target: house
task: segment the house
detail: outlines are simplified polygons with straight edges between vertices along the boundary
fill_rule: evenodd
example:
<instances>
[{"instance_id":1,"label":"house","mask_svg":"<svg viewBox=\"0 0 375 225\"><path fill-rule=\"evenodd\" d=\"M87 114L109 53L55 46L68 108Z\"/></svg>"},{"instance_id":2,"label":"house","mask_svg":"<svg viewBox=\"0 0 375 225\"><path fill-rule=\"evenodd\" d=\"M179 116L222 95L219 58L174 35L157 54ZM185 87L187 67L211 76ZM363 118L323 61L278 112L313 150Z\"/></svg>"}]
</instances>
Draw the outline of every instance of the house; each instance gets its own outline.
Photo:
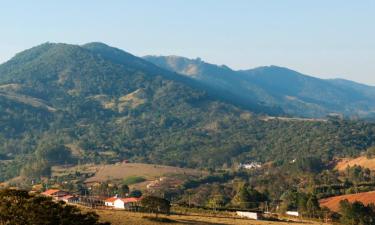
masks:
<instances>
[{"instance_id":1,"label":"house","mask_svg":"<svg viewBox=\"0 0 375 225\"><path fill-rule=\"evenodd\" d=\"M114 208L119 209L129 209L137 206L139 201L140 201L140 198L136 198L133 197L129 198L117 198L114 202L113 204Z\"/></svg>"},{"instance_id":2,"label":"house","mask_svg":"<svg viewBox=\"0 0 375 225\"><path fill-rule=\"evenodd\" d=\"M114 207L114 203L116 199L117 201L118 197L116 196L112 197L107 199L105 199L104 203L105 201L105 206L110 207Z\"/></svg>"},{"instance_id":3,"label":"house","mask_svg":"<svg viewBox=\"0 0 375 225\"><path fill-rule=\"evenodd\" d=\"M262 167L261 163L257 162L249 162L251 163L240 164L239 166L240 170L241 168L250 170L253 169L261 168Z\"/></svg>"},{"instance_id":4,"label":"house","mask_svg":"<svg viewBox=\"0 0 375 225\"><path fill-rule=\"evenodd\" d=\"M298 217L299 215L300 214L296 211L288 211L287 210L286 215Z\"/></svg>"},{"instance_id":5,"label":"house","mask_svg":"<svg viewBox=\"0 0 375 225\"><path fill-rule=\"evenodd\" d=\"M41 193L42 195L54 198L55 199L60 199L65 196L69 194L68 193L64 191L62 191L58 189L50 189L46 191Z\"/></svg>"},{"instance_id":6,"label":"house","mask_svg":"<svg viewBox=\"0 0 375 225\"><path fill-rule=\"evenodd\" d=\"M237 211L236 214L241 217L244 218L252 219L254 220L258 220L262 218L261 214L256 212L249 212L241 211Z\"/></svg>"},{"instance_id":7,"label":"house","mask_svg":"<svg viewBox=\"0 0 375 225\"><path fill-rule=\"evenodd\" d=\"M63 201L67 203L73 203L78 201L79 199L78 197L71 195L68 195L64 196L60 199Z\"/></svg>"}]
</instances>

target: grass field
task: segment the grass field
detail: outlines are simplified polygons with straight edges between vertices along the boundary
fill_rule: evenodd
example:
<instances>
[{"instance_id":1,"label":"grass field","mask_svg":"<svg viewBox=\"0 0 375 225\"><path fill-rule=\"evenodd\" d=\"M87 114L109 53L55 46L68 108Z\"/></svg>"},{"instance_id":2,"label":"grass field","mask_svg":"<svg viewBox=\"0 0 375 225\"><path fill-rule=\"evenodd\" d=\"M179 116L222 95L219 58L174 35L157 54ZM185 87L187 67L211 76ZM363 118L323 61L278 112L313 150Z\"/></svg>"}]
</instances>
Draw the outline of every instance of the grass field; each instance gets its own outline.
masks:
<instances>
[{"instance_id":1,"label":"grass field","mask_svg":"<svg viewBox=\"0 0 375 225\"><path fill-rule=\"evenodd\" d=\"M338 196L328 198L320 200L320 205L323 206L328 207L330 210L335 211L337 212L339 209L339 205L340 201L346 199L351 202L358 201L362 202L363 204L367 205L371 203L375 203L375 191L371 191L373 192L367 192L355 194L351 194Z\"/></svg>"},{"instance_id":2,"label":"grass field","mask_svg":"<svg viewBox=\"0 0 375 225\"><path fill-rule=\"evenodd\" d=\"M136 163L118 163L118 164L98 166L96 168L96 174L92 177L87 180L87 182L98 182L102 181L109 180L123 179L128 177L135 176L143 177L150 180L163 176L174 174L178 174L199 175L203 173L198 170L166 166L150 164Z\"/></svg>"},{"instance_id":3,"label":"grass field","mask_svg":"<svg viewBox=\"0 0 375 225\"><path fill-rule=\"evenodd\" d=\"M375 170L375 158L373 159L368 159L364 156L360 156L360 157L352 159L348 158L342 159L338 162L335 168L340 171L346 170L347 166L352 166L356 165L361 166L367 168L371 170Z\"/></svg>"},{"instance_id":4,"label":"grass field","mask_svg":"<svg viewBox=\"0 0 375 225\"><path fill-rule=\"evenodd\" d=\"M158 179L161 177L167 177L172 176L181 178L186 177L183 175L192 176L196 176L207 175L207 172L193 169L159 165L152 164L136 163L115 163L117 164L96 165L92 164L88 164L73 166L54 166L52 169L52 176L62 176L70 174L75 174L75 172L79 172L83 174L90 174L90 177L85 180L86 183L93 183L107 181L126 181L127 179L136 177L145 179L144 181L139 183L131 184L131 188L140 189L144 189L150 182Z\"/></svg>"},{"instance_id":5,"label":"grass field","mask_svg":"<svg viewBox=\"0 0 375 225\"><path fill-rule=\"evenodd\" d=\"M122 211L110 210L95 210L100 216L101 220L104 221L110 222L114 225L123 225L127 224L136 225L158 225L162 224L179 225L184 225L182 224L191 225L195 224L200 225L264 225L286 225L290 224L299 225L327 225L324 223L315 222L307 221L296 220L280 221L258 221L246 219L236 218L224 218L207 215L178 215L162 216L172 221L168 222L158 222L152 221L144 217L154 217L154 215L142 213L138 213Z\"/></svg>"}]
</instances>

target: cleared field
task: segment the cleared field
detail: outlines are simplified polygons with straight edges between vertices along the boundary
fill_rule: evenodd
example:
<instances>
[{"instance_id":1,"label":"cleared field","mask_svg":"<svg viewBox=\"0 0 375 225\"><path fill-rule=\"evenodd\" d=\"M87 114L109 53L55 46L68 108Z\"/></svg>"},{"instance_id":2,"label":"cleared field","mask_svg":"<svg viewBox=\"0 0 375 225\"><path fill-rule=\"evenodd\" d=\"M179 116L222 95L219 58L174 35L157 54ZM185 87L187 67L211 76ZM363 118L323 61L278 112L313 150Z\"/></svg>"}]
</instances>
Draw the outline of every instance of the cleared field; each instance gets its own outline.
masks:
<instances>
[{"instance_id":1,"label":"cleared field","mask_svg":"<svg viewBox=\"0 0 375 225\"><path fill-rule=\"evenodd\" d=\"M333 211L338 212L339 210L339 204L341 200L345 200L346 199L351 202L358 201L362 202L363 204L367 205L371 203L375 203L375 191L371 191L373 192L368 192L355 194L351 194L338 196L328 198L320 200L320 204L323 208L323 206L327 207Z\"/></svg>"},{"instance_id":2,"label":"cleared field","mask_svg":"<svg viewBox=\"0 0 375 225\"><path fill-rule=\"evenodd\" d=\"M198 170L166 166L150 164L136 163L119 163L117 164L111 165L95 166L95 168L90 168L90 170L96 171L94 176L86 180L86 182L99 182L109 180L114 180L123 179L127 177L134 176L138 176L143 177L149 180L155 179L155 178L168 175L179 174L194 175L198 176L205 172Z\"/></svg>"},{"instance_id":3,"label":"cleared field","mask_svg":"<svg viewBox=\"0 0 375 225\"><path fill-rule=\"evenodd\" d=\"M360 156L360 157L352 159L348 158L341 159L337 164L335 168L340 171L346 170L347 166L352 166L357 165L373 170L375 170L375 158L373 159L366 159L368 158L364 156Z\"/></svg>"},{"instance_id":4,"label":"cleared field","mask_svg":"<svg viewBox=\"0 0 375 225\"><path fill-rule=\"evenodd\" d=\"M124 211L106 210L95 210L99 214L102 221L107 221L112 223L112 225L122 225L126 224L139 225L158 225L162 224L179 225L183 224L212 225L264 225L286 225L290 224L301 225L327 225L323 223L307 221L283 221L279 222L269 221L258 221L245 219L235 218L224 218L216 217L208 215L180 215L162 216L172 220L172 222L164 223L151 221L143 217L153 217L154 215L149 214L128 212Z\"/></svg>"}]
</instances>

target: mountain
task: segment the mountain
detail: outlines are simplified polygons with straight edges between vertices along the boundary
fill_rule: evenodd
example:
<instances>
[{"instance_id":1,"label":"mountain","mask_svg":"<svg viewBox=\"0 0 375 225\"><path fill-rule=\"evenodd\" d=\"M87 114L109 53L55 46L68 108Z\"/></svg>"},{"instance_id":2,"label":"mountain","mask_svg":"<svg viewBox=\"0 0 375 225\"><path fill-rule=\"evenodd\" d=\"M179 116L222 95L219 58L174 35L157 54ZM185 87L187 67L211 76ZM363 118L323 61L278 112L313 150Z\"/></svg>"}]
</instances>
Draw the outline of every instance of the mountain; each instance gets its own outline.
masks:
<instances>
[{"instance_id":1,"label":"mountain","mask_svg":"<svg viewBox=\"0 0 375 225\"><path fill-rule=\"evenodd\" d=\"M308 117L324 117L332 113L350 116L368 117L375 112L375 103L373 100L375 96L375 87L358 84L350 81L338 80L326 80L308 76L292 70L285 68L274 66L261 67L248 70L236 71L231 69L226 66L219 66L207 63L199 59L188 59L183 57L173 56L144 56L145 59L161 67L193 78L205 84L217 87L235 96L240 99L250 99L255 102L259 102L266 106L275 107L279 107L286 113L293 116Z\"/></svg>"},{"instance_id":2,"label":"mountain","mask_svg":"<svg viewBox=\"0 0 375 225\"><path fill-rule=\"evenodd\" d=\"M329 120L293 120L264 116L267 109L276 109L272 107L263 107L256 98L248 100L244 97L232 104L231 100L241 93L235 90L228 94L223 87L234 87L234 81L247 87L241 80L249 77L248 85L253 85L254 95L267 94L272 98L276 98L253 83L252 74L248 71L234 72L228 68L212 65L204 71L226 71L220 75L223 79L232 74L233 83L222 83L222 87L213 86L198 79L177 74L119 49L108 46L102 43L91 43L84 45L45 43L17 54L16 56L0 66L0 181L21 174L30 177L37 177L48 174L50 166L55 164L98 163L111 163L127 160L187 167L214 168L229 167L241 162L252 161L286 163L300 155L319 157L329 161L332 157L358 154L368 147L375 144L375 125L361 121ZM196 74L206 79L204 73ZM259 113L250 108L261 109Z\"/></svg>"}]
</instances>

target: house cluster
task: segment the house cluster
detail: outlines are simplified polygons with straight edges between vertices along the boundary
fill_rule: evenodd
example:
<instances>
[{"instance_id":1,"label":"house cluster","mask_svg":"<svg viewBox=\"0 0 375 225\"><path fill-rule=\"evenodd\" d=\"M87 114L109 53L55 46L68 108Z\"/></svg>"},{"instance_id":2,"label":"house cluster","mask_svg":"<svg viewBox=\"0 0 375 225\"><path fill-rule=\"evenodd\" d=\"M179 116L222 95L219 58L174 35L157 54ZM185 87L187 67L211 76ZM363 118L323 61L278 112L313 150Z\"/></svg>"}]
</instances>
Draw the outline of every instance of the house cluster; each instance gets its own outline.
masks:
<instances>
[{"instance_id":1,"label":"house cluster","mask_svg":"<svg viewBox=\"0 0 375 225\"><path fill-rule=\"evenodd\" d=\"M262 164L258 162L251 162L247 163L243 163L245 164L240 163L239 168L240 169L248 169L248 170L261 168L262 166Z\"/></svg>"},{"instance_id":2,"label":"house cluster","mask_svg":"<svg viewBox=\"0 0 375 225\"><path fill-rule=\"evenodd\" d=\"M43 195L49 197L51 197L56 200L63 201L67 203L73 203L78 201L79 199L77 196L69 194L70 193L57 189L50 189L46 191L41 193Z\"/></svg>"},{"instance_id":3,"label":"house cluster","mask_svg":"<svg viewBox=\"0 0 375 225\"><path fill-rule=\"evenodd\" d=\"M168 177L160 177L160 178L150 182L147 186L146 185L147 189L155 189L163 188L168 188L170 189L175 188L183 182L179 179Z\"/></svg>"},{"instance_id":4,"label":"house cluster","mask_svg":"<svg viewBox=\"0 0 375 225\"><path fill-rule=\"evenodd\" d=\"M116 209L126 209L130 210L135 209L139 206L139 201L140 203L141 198L130 197L126 198L120 198L117 196L115 196L104 200L105 206L110 207Z\"/></svg>"},{"instance_id":5,"label":"house cluster","mask_svg":"<svg viewBox=\"0 0 375 225\"><path fill-rule=\"evenodd\" d=\"M57 201L63 201L67 203L75 203L84 205L92 207L96 207L103 206L115 209L127 209L129 210L138 209L141 198L129 197L125 198L121 198L117 196L105 199L104 202L102 199L95 197L78 196L72 195L67 192L57 189L50 189L40 194L45 196L50 197Z\"/></svg>"}]
</instances>

